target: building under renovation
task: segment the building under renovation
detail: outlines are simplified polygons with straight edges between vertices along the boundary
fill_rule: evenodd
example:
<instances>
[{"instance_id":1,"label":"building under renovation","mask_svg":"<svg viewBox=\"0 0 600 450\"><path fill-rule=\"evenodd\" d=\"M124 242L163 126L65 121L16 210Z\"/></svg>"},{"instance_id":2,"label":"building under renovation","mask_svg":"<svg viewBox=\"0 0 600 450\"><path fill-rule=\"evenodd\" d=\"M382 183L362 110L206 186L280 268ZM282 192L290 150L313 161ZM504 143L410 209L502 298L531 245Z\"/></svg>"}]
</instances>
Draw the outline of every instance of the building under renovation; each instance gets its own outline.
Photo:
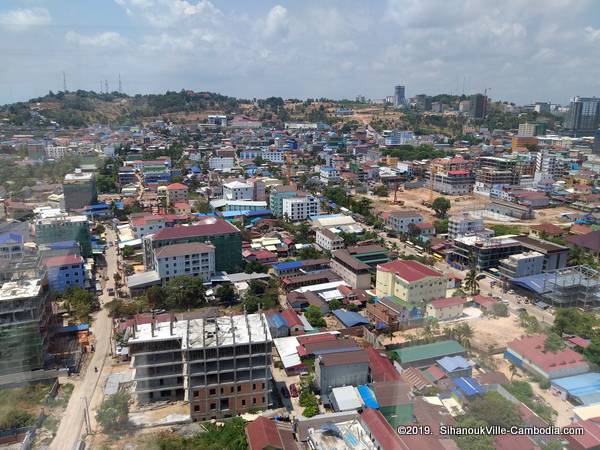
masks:
<instances>
[{"instance_id":1,"label":"building under renovation","mask_svg":"<svg viewBox=\"0 0 600 450\"><path fill-rule=\"evenodd\" d=\"M139 325L135 324L128 330L128 344L134 370L135 391L138 401L142 403L165 400L185 400L190 402L190 413L193 420L203 420L226 417L233 417L250 409L266 409L272 405L271 386L271 352L272 342L269 326L263 313L223 317L147 323Z\"/></svg>"},{"instance_id":2,"label":"building under renovation","mask_svg":"<svg viewBox=\"0 0 600 450\"><path fill-rule=\"evenodd\" d=\"M549 271L536 275L514 279L512 283L520 287L525 288L536 293L541 300L549 304L556 306L591 308L600 307L600 273L588 266L579 266L567 267Z\"/></svg>"}]
</instances>

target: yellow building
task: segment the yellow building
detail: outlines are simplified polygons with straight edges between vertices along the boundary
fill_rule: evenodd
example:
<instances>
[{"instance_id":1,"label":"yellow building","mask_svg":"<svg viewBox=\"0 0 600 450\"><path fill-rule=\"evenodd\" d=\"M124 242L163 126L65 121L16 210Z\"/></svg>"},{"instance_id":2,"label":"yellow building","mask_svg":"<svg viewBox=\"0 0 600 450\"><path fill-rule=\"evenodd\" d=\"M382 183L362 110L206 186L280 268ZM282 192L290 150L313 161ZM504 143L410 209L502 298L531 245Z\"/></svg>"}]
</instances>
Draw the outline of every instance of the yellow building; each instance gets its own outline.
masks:
<instances>
[{"instance_id":1,"label":"yellow building","mask_svg":"<svg viewBox=\"0 0 600 450\"><path fill-rule=\"evenodd\" d=\"M377 265L376 290L377 295L382 296L396 296L402 300L415 304L420 304L428 302L432 300L445 297L448 278L443 274L416 261L408 260L397 260L383 264Z\"/></svg>"},{"instance_id":2,"label":"yellow building","mask_svg":"<svg viewBox=\"0 0 600 450\"><path fill-rule=\"evenodd\" d=\"M521 151L525 151L527 145L537 145L539 140L535 137L523 136L512 136L512 152Z\"/></svg>"}]
</instances>

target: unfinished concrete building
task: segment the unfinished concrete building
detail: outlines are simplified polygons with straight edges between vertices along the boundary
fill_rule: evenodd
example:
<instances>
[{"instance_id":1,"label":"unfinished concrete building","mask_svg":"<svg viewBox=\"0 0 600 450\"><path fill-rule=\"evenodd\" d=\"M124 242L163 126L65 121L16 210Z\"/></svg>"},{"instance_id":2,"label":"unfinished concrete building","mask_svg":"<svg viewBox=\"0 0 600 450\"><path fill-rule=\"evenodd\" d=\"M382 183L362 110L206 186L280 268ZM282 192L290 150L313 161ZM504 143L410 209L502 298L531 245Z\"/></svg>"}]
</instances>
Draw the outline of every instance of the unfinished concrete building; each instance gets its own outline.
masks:
<instances>
[{"instance_id":1,"label":"unfinished concrete building","mask_svg":"<svg viewBox=\"0 0 600 450\"><path fill-rule=\"evenodd\" d=\"M232 417L251 409L266 409L272 405L271 384L271 353L272 341L268 325L264 314L249 314L243 315L178 321L158 322L134 326L130 329L128 341L136 385L135 390L138 401L142 403L164 400L184 400L190 402L190 413L193 420L206 420L215 418Z\"/></svg>"},{"instance_id":2,"label":"unfinished concrete building","mask_svg":"<svg viewBox=\"0 0 600 450\"><path fill-rule=\"evenodd\" d=\"M575 306L585 308L594 308L598 306L600 302L600 273L588 266L573 266L546 272L544 280L544 292L543 297L546 302L558 306Z\"/></svg>"},{"instance_id":3,"label":"unfinished concrete building","mask_svg":"<svg viewBox=\"0 0 600 450\"><path fill-rule=\"evenodd\" d=\"M49 299L49 290L45 277L4 282L0 288L0 376L4 376L34 371L44 368L44 359L48 343L48 322L51 316L51 303Z\"/></svg>"}]
</instances>

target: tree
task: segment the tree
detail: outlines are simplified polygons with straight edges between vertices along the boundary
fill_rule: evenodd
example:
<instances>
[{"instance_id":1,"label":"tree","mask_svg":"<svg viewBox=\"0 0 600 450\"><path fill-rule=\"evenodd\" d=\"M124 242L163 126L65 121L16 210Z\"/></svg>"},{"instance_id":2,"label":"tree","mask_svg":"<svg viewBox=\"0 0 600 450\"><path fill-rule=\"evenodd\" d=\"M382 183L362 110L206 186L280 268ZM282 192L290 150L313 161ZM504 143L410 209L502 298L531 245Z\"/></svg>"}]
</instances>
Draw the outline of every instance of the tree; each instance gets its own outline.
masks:
<instances>
[{"instance_id":1,"label":"tree","mask_svg":"<svg viewBox=\"0 0 600 450\"><path fill-rule=\"evenodd\" d=\"M96 233L99 235L103 234L105 232L105 228L103 224L99 223L98 223L95 228L96 229Z\"/></svg>"},{"instance_id":2,"label":"tree","mask_svg":"<svg viewBox=\"0 0 600 450\"><path fill-rule=\"evenodd\" d=\"M113 279L115 283L115 286L118 286L121 281L122 278L119 272L115 272L113 275Z\"/></svg>"},{"instance_id":3,"label":"tree","mask_svg":"<svg viewBox=\"0 0 600 450\"><path fill-rule=\"evenodd\" d=\"M469 408L469 414L477 419L482 420L491 425L503 426L505 427L518 426L523 423L518 411L513 403L506 399L498 393L493 391L485 394L485 396L475 399L471 404Z\"/></svg>"},{"instance_id":4,"label":"tree","mask_svg":"<svg viewBox=\"0 0 600 450\"><path fill-rule=\"evenodd\" d=\"M373 194L380 197L387 197L389 194L389 189L384 185L380 185L373 189Z\"/></svg>"},{"instance_id":5,"label":"tree","mask_svg":"<svg viewBox=\"0 0 600 450\"><path fill-rule=\"evenodd\" d=\"M408 226L408 236L411 241L413 241L417 239L420 235L422 231L418 228L416 224L410 223Z\"/></svg>"},{"instance_id":6,"label":"tree","mask_svg":"<svg viewBox=\"0 0 600 450\"><path fill-rule=\"evenodd\" d=\"M564 348L565 344L561 337L555 333L549 333L544 342L544 350L548 352L555 353Z\"/></svg>"},{"instance_id":7,"label":"tree","mask_svg":"<svg viewBox=\"0 0 600 450\"><path fill-rule=\"evenodd\" d=\"M332 299L328 304L329 309L332 311L338 309L342 307L342 305L341 301L337 299Z\"/></svg>"},{"instance_id":8,"label":"tree","mask_svg":"<svg viewBox=\"0 0 600 450\"><path fill-rule=\"evenodd\" d=\"M236 296L235 292L231 283L227 283L220 285L216 292L221 301L225 303L231 303L236 300Z\"/></svg>"},{"instance_id":9,"label":"tree","mask_svg":"<svg viewBox=\"0 0 600 450\"><path fill-rule=\"evenodd\" d=\"M491 310L491 311L494 316L501 317L507 317L509 316L509 312L508 307L505 303L501 302L497 302L492 305Z\"/></svg>"},{"instance_id":10,"label":"tree","mask_svg":"<svg viewBox=\"0 0 600 450\"><path fill-rule=\"evenodd\" d=\"M126 245L125 245L122 250L122 255L124 258L128 258L134 255L135 251L133 247Z\"/></svg>"},{"instance_id":11,"label":"tree","mask_svg":"<svg viewBox=\"0 0 600 450\"><path fill-rule=\"evenodd\" d=\"M246 274L257 273L267 273L268 269L266 266L257 261L252 261L247 263L244 270Z\"/></svg>"},{"instance_id":12,"label":"tree","mask_svg":"<svg viewBox=\"0 0 600 450\"><path fill-rule=\"evenodd\" d=\"M586 338L592 337L593 329L598 325L598 321L595 315L585 312L573 307L557 309L554 322L552 327L552 331L560 336L564 334L574 334Z\"/></svg>"},{"instance_id":13,"label":"tree","mask_svg":"<svg viewBox=\"0 0 600 450\"><path fill-rule=\"evenodd\" d=\"M462 450L495 450L494 441L494 436L488 435L463 434L454 438L458 446ZM488 425L488 422L469 416L463 416L458 418L457 422L457 426L468 428L474 427L472 428L484 427Z\"/></svg>"},{"instance_id":14,"label":"tree","mask_svg":"<svg viewBox=\"0 0 600 450\"><path fill-rule=\"evenodd\" d=\"M319 251L311 245L312 246L307 246L302 248L298 253L298 259L300 260L311 259L316 259L321 258L325 255Z\"/></svg>"},{"instance_id":15,"label":"tree","mask_svg":"<svg viewBox=\"0 0 600 450\"><path fill-rule=\"evenodd\" d=\"M105 433L111 433L115 431L123 429L128 424L129 402L129 394L125 392L118 392L105 398L99 408L96 414L96 419Z\"/></svg>"},{"instance_id":16,"label":"tree","mask_svg":"<svg viewBox=\"0 0 600 450\"><path fill-rule=\"evenodd\" d=\"M437 197L432 204L432 208L435 212L436 216L441 219L446 219L447 211L451 208L451 204L449 200L444 197Z\"/></svg>"},{"instance_id":17,"label":"tree","mask_svg":"<svg viewBox=\"0 0 600 450\"><path fill-rule=\"evenodd\" d=\"M321 312L319 308L313 305L309 305L305 312L305 316L309 323L314 327L322 327L326 326L326 323Z\"/></svg>"},{"instance_id":18,"label":"tree","mask_svg":"<svg viewBox=\"0 0 600 450\"><path fill-rule=\"evenodd\" d=\"M204 298L205 289L201 278L183 275L173 278L166 283L164 287L165 301L164 309L175 309L179 310L193 308L205 303L205 296Z\"/></svg>"},{"instance_id":19,"label":"tree","mask_svg":"<svg viewBox=\"0 0 600 450\"><path fill-rule=\"evenodd\" d=\"M147 289L145 294L148 304L151 309L164 308L167 306L165 290L160 286L152 286Z\"/></svg>"},{"instance_id":20,"label":"tree","mask_svg":"<svg viewBox=\"0 0 600 450\"><path fill-rule=\"evenodd\" d=\"M477 272L475 269L471 269L467 274L465 278L464 283L465 288L469 290L471 294L472 295L476 295L479 289L479 283L477 279Z\"/></svg>"},{"instance_id":21,"label":"tree","mask_svg":"<svg viewBox=\"0 0 600 450\"><path fill-rule=\"evenodd\" d=\"M444 234L448 232L448 219L441 219L443 220L438 220L434 221L434 226L436 234Z\"/></svg>"},{"instance_id":22,"label":"tree","mask_svg":"<svg viewBox=\"0 0 600 450\"><path fill-rule=\"evenodd\" d=\"M66 291L63 295L64 301L64 305L75 319L80 322L87 322L91 313L98 310L100 305L97 297L88 291L80 288L73 288Z\"/></svg>"},{"instance_id":23,"label":"tree","mask_svg":"<svg viewBox=\"0 0 600 450\"><path fill-rule=\"evenodd\" d=\"M585 348L583 351L585 358L590 362L594 364L600 365L600 336L594 336L591 340L589 347Z\"/></svg>"}]
</instances>

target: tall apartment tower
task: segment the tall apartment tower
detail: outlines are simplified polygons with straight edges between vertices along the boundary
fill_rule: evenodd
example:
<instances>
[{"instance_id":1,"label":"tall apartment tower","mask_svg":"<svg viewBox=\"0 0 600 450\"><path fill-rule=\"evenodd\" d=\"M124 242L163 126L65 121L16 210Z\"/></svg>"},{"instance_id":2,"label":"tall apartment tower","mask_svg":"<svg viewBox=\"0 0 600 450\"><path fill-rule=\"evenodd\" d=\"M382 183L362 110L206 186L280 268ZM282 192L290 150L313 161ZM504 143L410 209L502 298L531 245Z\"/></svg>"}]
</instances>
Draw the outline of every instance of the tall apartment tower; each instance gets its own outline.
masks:
<instances>
[{"instance_id":1,"label":"tall apartment tower","mask_svg":"<svg viewBox=\"0 0 600 450\"><path fill-rule=\"evenodd\" d=\"M600 125L600 98L592 97L593 98L576 97L571 101L569 111L565 123L565 128L575 134L582 134L595 132Z\"/></svg>"},{"instance_id":2,"label":"tall apartment tower","mask_svg":"<svg viewBox=\"0 0 600 450\"><path fill-rule=\"evenodd\" d=\"M63 183L63 189L65 205L65 210L69 211L83 208L97 202L96 182L94 173L81 172L81 169L75 169L74 173L68 174L65 177Z\"/></svg>"},{"instance_id":3,"label":"tall apartment tower","mask_svg":"<svg viewBox=\"0 0 600 450\"><path fill-rule=\"evenodd\" d=\"M598 129L594 134L594 140L592 148L592 153L596 155L600 155L600 129Z\"/></svg>"},{"instance_id":4,"label":"tall apartment tower","mask_svg":"<svg viewBox=\"0 0 600 450\"><path fill-rule=\"evenodd\" d=\"M272 340L265 314L248 314L213 318L158 322L131 326L128 332L128 345L135 373L135 392L139 403L169 400L189 400L191 417L194 421L233 417L252 409L266 409L272 406L272 385L271 362Z\"/></svg>"},{"instance_id":5,"label":"tall apartment tower","mask_svg":"<svg viewBox=\"0 0 600 450\"><path fill-rule=\"evenodd\" d=\"M480 93L476 94L470 96L469 100L470 108L470 114L472 118L477 119L481 119L485 117L487 112L487 97Z\"/></svg>"},{"instance_id":6,"label":"tall apartment tower","mask_svg":"<svg viewBox=\"0 0 600 450\"><path fill-rule=\"evenodd\" d=\"M405 94L405 86L401 85L397 85L394 89L394 106L396 107L400 107L404 105L405 105L406 101Z\"/></svg>"}]
</instances>

